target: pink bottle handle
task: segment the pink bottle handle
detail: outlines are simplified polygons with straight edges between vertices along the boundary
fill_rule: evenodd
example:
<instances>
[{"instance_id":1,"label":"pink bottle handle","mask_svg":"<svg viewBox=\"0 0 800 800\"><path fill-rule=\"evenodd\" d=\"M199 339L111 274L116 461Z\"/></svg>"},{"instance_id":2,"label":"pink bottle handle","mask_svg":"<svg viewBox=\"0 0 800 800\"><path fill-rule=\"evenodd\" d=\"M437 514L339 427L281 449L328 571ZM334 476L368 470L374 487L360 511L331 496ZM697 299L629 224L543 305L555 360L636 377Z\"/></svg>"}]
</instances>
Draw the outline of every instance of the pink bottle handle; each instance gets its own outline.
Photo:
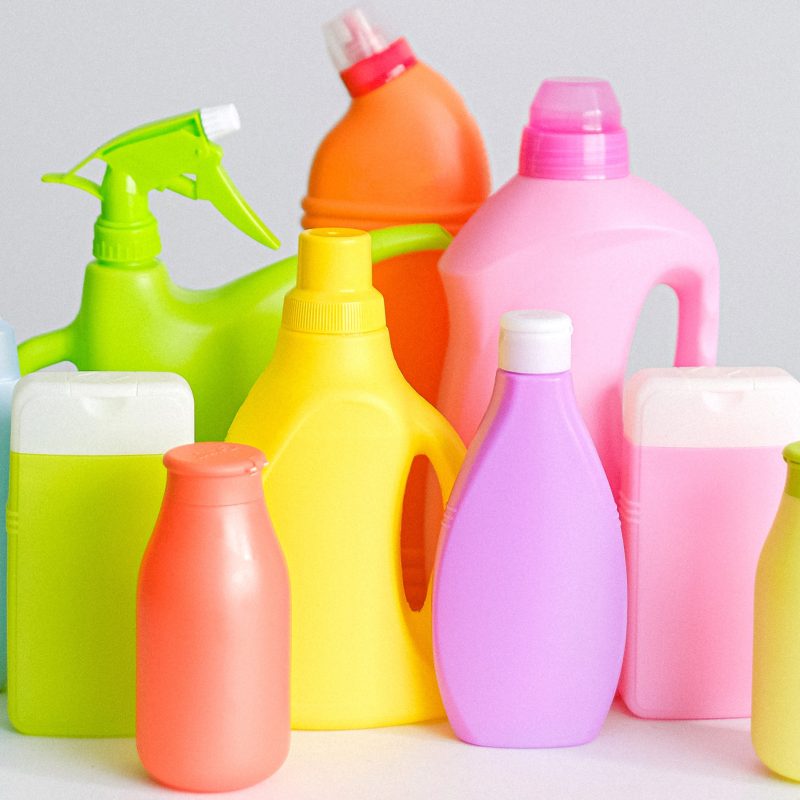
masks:
<instances>
[{"instance_id":1,"label":"pink bottle handle","mask_svg":"<svg viewBox=\"0 0 800 800\"><path fill-rule=\"evenodd\" d=\"M709 270L705 275L685 268L676 268L663 277L662 282L672 288L677 295L679 306L678 332L674 362L675 366L707 366L716 364L718 340L719 316L719 279L718 270Z\"/></svg>"}]
</instances>

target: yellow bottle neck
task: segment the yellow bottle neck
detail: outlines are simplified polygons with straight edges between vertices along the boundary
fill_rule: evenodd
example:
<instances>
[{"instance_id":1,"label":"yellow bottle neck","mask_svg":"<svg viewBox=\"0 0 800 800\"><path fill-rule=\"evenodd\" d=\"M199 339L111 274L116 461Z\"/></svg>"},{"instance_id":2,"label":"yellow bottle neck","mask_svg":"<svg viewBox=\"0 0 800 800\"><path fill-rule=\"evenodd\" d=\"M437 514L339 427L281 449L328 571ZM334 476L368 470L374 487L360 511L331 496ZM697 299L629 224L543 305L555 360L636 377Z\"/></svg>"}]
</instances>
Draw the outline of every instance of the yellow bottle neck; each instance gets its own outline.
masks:
<instances>
[{"instance_id":1,"label":"yellow bottle neck","mask_svg":"<svg viewBox=\"0 0 800 800\"><path fill-rule=\"evenodd\" d=\"M360 334L320 334L295 331L282 327L279 333L271 369L286 369L295 374L299 371L313 375L316 381L335 384L358 382L379 383L399 380L404 381L393 355L387 328Z\"/></svg>"},{"instance_id":2,"label":"yellow bottle neck","mask_svg":"<svg viewBox=\"0 0 800 800\"><path fill-rule=\"evenodd\" d=\"M789 462L787 465L787 478L784 490L786 494L796 498L800 498L800 464Z\"/></svg>"}]
</instances>

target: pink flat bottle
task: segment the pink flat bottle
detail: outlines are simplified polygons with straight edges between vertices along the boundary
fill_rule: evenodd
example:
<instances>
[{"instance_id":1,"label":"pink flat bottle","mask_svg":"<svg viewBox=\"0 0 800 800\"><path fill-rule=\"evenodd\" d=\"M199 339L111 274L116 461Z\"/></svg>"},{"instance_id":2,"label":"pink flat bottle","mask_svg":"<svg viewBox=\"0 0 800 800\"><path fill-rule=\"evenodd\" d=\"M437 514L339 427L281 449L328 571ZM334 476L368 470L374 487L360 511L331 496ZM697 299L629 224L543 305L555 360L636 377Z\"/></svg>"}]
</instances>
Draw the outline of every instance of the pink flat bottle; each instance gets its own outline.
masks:
<instances>
[{"instance_id":1,"label":"pink flat bottle","mask_svg":"<svg viewBox=\"0 0 800 800\"><path fill-rule=\"evenodd\" d=\"M436 672L446 712L456 736L469 743L495 747L554 747L578 745L594 739L603 724L615 694L624 648L626 620L626 575L620 523L607 478L576 403L570 370L572 324L568 315L549 311L513 311L502 315L499 365L493 394L447 505L434 576L433 629Z\"/></svg>"},{"instance_id":2,"label":"pink flat bottle","mask_svg":"<svg viewBox=\"0 0 800 800\"><path fill-rule=\"evenodd\" d=\"M290 735L290 605L287 567L266 510L261 480L266 461L260 450L240 444L204 442L171 449L163 458L168 474L162 507L140 568L137 601L137 748L144 767L159 782L179 790L201 792L233 791L260 782L278 769L288 754Z\"/></svg>"}]
</instances>

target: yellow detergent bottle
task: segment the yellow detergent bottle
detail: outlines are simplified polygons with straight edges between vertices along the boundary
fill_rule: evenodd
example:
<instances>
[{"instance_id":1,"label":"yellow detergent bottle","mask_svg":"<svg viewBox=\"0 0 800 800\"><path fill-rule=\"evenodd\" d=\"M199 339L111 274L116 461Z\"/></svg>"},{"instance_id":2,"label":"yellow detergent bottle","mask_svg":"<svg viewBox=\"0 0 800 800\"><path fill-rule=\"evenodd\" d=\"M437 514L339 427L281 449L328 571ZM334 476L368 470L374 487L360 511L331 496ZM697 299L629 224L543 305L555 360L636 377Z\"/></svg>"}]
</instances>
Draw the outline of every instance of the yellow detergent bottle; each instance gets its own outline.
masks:
<instances>
[{"instance_id":1,"label":"yellow detergent bottle","mask_svg":"<svg viewBox=\"0 0 800 800\"><path fill-rule=\"evenodd\" d=\"M432 660L430 601L414 612L407 602L401 565L400 528L406 481L413 459L420 454L431 459L446 501L465 453L461 440L445 419L406 382L393 358L381 294L373 288L369 236L361 231L339 227L307 230L300 235L297 286L286 296L274 357L252 389L229 429L228 440L253 445L263 450L269 463L264 473L265 500L288 564L292 595L292 723L296 729L362 728L415 722L443 716Z\"/></svg>"},{"instance_id":2,"label":"yellow detergent bottle","mask_svg":"<svg viewBox=\"0 0 800 800\"><path fill-rule=\"evenodd\" d=\"M800 780L800 441L785 447L784 458L787 463L787 480L777 515L762 550L756 574L753 679L751 734L754 747L761 761L774 772L796 781Z\"/></svg>"}]
</instances>

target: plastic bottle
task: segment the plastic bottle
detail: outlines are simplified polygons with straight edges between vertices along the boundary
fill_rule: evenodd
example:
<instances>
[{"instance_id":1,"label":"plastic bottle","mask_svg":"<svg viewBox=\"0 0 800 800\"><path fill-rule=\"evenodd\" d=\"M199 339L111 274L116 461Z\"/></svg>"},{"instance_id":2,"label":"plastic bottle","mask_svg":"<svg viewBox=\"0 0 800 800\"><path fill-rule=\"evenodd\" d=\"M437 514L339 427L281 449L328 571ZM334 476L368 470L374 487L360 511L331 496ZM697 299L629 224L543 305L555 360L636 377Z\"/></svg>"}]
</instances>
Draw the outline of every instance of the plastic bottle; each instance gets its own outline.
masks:
<instances>
[{"instance_id":1,"label":"plastic bottle","mask_svg":"<svg viewBox=\"0 0 800 800\"><path fill-rule=\"evenodd\" d=\"M622 442L622 393L627 360L639 313L650 290L663 283L676 291L680 306L675 365L713 365L716 355L718 323L718 259L712 239L703 224L663 191L629 173L627 138L614 92L607 82L594 79L553 79L543 82L531 106L530 123L523 132L518 174L491 196L458 235L439 264L451 313L449 343L438 406L469 444L492 392L495 322L504 311L524 304L561 309L575 320L573 375L578 402L615 494L618 488Z\"/></svg>"},{"instance_id":2,"label":"plastic bottle","mask_svg":"<svg viewBox=\"0 0 800 800\"><path fill-rule=\"evenodd\" d=\"M356 728L407 723L438 717L442 711L432 663L429 602L413 611L405 596L401 571L400 530L403 497L412 460L419 455L428 456L438 476L443 496L447 497L464 455L463 443L443 417L408 385L393 358L381 295L372 287L369 238L364 232L348 229L318 229L300 235L297 287L287 295L274 357L252 389L230 428L228 439L257 446L268 458L263 482L267 506L288 565L292 594L292 716L294 728Z\"/></svg>"},{"instance_id":3,"label":"plastic bottle","mask_svg":"<svg viewBox=\"0 0 800 800\"><path fill-rule=\"evenodd\" d=\"M759 555L779 500L784 469L780 454L785 443L800 436L800 383L783 369L768 367L651 368L637 373L624 386L624 462L619 506L627 558L629 596L628 633L619 692L629 709L639 717L662 719L713 719L751 716L753 628L753 584Z\"/></svg>"},{"instance_id":4,"label":"plastic bottle","mask_svg":"<svg viewBox=\"0 0 800 800\"><path fill-rule=\"evenodd\" d=\"M0 526L0 689L4 689L7 681L7 634L6 597L7 563L6 504L8 495L9 463L12 394L20 375L15 336L12 327L4 320L0 319Z\"/></svg>"},{"instance_id":5,"label":"plastic bottle","mask_svg":"<svg viewBox=\"0 0 800 800\"><path fill-rule=\"evenodd\" d=\"M763 763L776 773L796 781L800 780L800 684L797 677L800 672L800 441L785 447L783 455L788 467L785 486L775 519L760 556L755 581L755 612L751 736L756 753Z\"/></svg>"},{"instance_id":6,"label":"plastic bottle","mask_svg":"<svg viewBox=\"0 0 800 800\"><path fill-rule=\"evenodd\" d=\"M135 675L136 581L141 560L156 519L166 476L161 461L166 449L191 442L194 425L192 391L181 377L170 373L46 372L21 378L13 396L9 499L7 517L9 543L8 600L8 712L11 723L20 732L33 735L87 737L133 736L135 732Z\"/></svg>"},{"instance_id":7,"label":"plastic bottle","mask_svg":"<svg viewBox=\"0 0 800 800\"><path fill-rule=\"evenodd\" d=\"M94 260L86 267L81 304L76 318L67 327L40 335L19 345L20 363L23 374L66 360L83 370L175 371L191 385L196 404L196 437L201 440L222 440L243 399L271 356L279 325L282 300L296 278L296 258L286 259L219 287L205 290L190 290L174 285L164 264L157 257L161 249L157 223L147 206L150 191L167 189L187 198L209 200L226 219L257 242L275 248L279 243L242 197L221 164L222 149L213 141L239 128L239 118L233 105L198 110L138 127L111 140L66 173L45 175L43 180L81 188L101 201L101 212L94 226ZM375 234L376 259L415 249L442 249L450 240L437 226L381 232ZM94 158L107 164L101 185L77 174Z\"/></svg>"},{"instance_id":8,"label":"plastic bottle","mask_svg":"<svg viewBox=\"0 0 800 800\"><path fill-rule=\"evenodd\" d=\"M499 367L491 401L469 450L446 510L434 575L433 625L436 671L447 715L457 736L468 743L496 747L556 747L582 744L594 738L605 720L616 690L624 648L626 611L625 565L619 519L604 471L576 404L570 371L571 322L566 314L550 311L511 311L501 318Z\"/></svg>"},{"instance_id":9,"label":"plastic bottle","mask_svg":"<svg viewBox=\"0 0 800 800\"><path fill-rule=\"evenodd\" d=\"M261 477L266 459L257 449L231 443L199 443L170 450L163 459L169 474L161 510L140 568L137 601L137 749L145 767L155 779L178 790L202 792L238 790L269 777L285 760L289 747L290 598L287 569L265 508Z\"/></svg>"}]
</instances>

